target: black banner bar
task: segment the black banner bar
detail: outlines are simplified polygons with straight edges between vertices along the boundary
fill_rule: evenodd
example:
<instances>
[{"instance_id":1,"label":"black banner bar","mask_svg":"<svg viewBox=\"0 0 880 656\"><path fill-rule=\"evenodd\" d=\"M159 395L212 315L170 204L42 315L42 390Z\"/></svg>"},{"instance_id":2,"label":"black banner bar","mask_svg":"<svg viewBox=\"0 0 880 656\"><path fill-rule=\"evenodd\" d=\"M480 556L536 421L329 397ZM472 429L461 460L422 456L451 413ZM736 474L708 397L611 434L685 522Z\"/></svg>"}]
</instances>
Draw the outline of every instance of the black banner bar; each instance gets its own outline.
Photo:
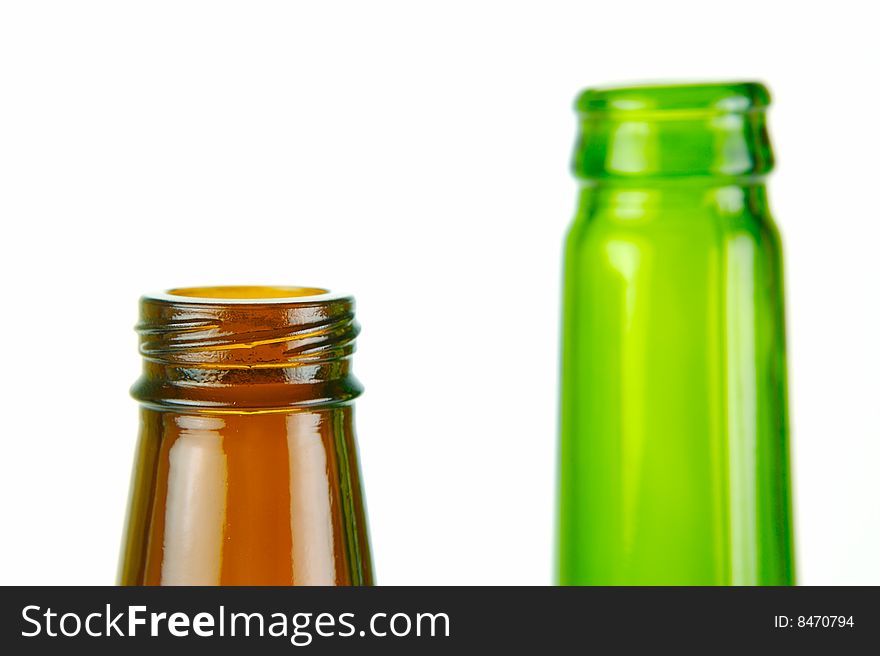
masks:
<instances>
[{"instance_id":1,"label":"black banner bar","mask_svg":"<svg viewBox=\"0 0 880 656\"><path fill-rule=\"evenodd\" d=\"M444 654L467 648L513 649L518 653L557 647L579 653L602 651L605 644L628 651L647 642L658 647L691 647L707 652L720 648L742 647L761 654L761 648L826 647L841 649L852 645L877 645L880 596L876 587L720 588L387 587L364 588L126 588L104 587L0 587L1 638L5 653L61 653L62 649L86 649L92 655L148 652L161 647L162 654L192 654L195 647L215 648L225 641L256 654L294 653L337 654L365 648L389 654Z\"/></svg>"}]
</instances>

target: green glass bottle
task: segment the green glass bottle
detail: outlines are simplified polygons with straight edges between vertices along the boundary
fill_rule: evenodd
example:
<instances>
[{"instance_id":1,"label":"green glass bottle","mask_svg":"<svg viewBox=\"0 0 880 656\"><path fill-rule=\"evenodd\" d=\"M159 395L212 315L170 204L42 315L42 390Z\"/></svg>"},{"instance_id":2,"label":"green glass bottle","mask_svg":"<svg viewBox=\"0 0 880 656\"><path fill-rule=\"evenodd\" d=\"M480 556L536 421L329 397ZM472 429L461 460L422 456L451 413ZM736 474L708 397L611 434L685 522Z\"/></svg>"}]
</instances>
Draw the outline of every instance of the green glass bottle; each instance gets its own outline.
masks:
<instances>
[{"instance_id":1,"label":"green glass bottle","mask_svg":"<svg viewBox=\"0 0 880 656\"><path fill-rule=\"evenodd\" d=\"M566 243L560 450L559 583L569 585L792 585L794 580L790 492L783 293L780 238L769 212L764 179L774 166L764 118L770 95L760 83L731 83L605 88L584 91L577 101L580 129L573 170L581 185L579 207Z\"/></svg>"}]
</instances>

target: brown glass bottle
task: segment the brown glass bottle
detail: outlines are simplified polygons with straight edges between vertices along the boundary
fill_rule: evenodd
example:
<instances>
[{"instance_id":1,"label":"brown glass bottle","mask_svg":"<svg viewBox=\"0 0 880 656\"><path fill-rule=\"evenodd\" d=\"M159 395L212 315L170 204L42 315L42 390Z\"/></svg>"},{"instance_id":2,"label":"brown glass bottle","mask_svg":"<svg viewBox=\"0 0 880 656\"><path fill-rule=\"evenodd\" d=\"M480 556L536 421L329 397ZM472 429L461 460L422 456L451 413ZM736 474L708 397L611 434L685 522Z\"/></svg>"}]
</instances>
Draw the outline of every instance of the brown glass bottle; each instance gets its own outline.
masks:
<instances>
[{"instance_id":1,"label":"brown glass bottle","mask_svg":"<svg viewBox=\"0 0 880 656\"><path fill-rule=\"evenodd\" d=\"M138 329L144 372L131 391L141 404L141 427L133 475L129 515L123 545L119 579L122 585L372 585L372 569L354 433L353 402L362 389L350 370L357 331L353 299L310 288L270 287L212 287L181 289L142 298Z\"/></svg>"}]
</instances>

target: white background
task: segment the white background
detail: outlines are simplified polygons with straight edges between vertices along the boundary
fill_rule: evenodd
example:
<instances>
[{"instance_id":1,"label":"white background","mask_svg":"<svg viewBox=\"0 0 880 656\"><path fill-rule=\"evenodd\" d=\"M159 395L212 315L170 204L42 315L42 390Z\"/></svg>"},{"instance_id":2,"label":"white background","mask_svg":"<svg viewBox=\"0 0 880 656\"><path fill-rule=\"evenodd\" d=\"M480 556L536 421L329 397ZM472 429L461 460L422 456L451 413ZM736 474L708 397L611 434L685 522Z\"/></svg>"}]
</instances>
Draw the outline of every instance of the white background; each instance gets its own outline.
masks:
<instances>
[{"instance_id":1,"label":"white background","mask_svg":"<svg viewBox=\"0 0 880 656\"><path fill-rule=\"evenodd\" d=\"M140 372L133 327L139 294L176 286L233 283L306 284L355 293L363 330L355 367L368 392L358 401L358 425L378 579L383 584L543 584L552 581L558 310L562 237L574 208L576 189L567 168L576 131L571 100L583 86L654 79L760 78L775 93L770 125L780 163L770 182L772 204L786 242L799 579L805 584L880 584L880 345L880 219L877 208L880 94L876 21L867 2L435 2L4 2L0 11L0 387L2 406L0 582L28 584L113 583L137 426L136 405L126 392Z\"/></svg>"}]
</instances>

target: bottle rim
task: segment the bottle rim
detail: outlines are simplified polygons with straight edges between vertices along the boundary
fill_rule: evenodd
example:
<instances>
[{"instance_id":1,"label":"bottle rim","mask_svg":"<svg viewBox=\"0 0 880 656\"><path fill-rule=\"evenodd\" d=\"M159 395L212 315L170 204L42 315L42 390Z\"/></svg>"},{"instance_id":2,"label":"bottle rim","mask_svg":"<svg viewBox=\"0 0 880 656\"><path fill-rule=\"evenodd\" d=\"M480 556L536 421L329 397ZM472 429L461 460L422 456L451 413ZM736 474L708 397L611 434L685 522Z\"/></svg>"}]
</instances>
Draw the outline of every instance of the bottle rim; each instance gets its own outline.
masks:
<instances>
[{"instance_id":1,"label":"bottle rim","mask_svg":"<svg viewBox=\"0 0 880 656\"><path fill-rule=\"evenodd\" d=\"M618 86L602 86L587 88L579 94L575 102L575 110L582 115L594 115L690 113L743 113L753 111L762 111L772 103L769 91L763 83L755 81L730 81L726 82L687 82L683 83L661 82L638 83Z\"/></svg>"},{"instance_id":2,"label":"bottle rim","mask_svg":"<svg viewBox=\"0 0 880 656\"><path fill-rule=\"evenodd\" d=\"M572 164L574 174L578 179L608 184L636 180L668 181L684 178L692 179L735 180L740 183L763 176L773 169L773 156L766 124L766 109L770 102L769 90L760 82L710 82L680 84L658 83L585 89L576 101L579 123L579 131Z\"/></svg>"},{"instance_id":3,"label":"bottle rim","mask_svg":"<svg viewBox=\"0 0 880 656\"><path fill-rule=\"evenodd\" d=\"M322 287L277 285L213 285L208 286L176 287L165 291L143 294L140 301L174 304L213 306L240 305L292 305L305 306L352 298L349 294L332 292Z\"/></svg>"},{"instance_id":4,"label":"bottle rim","mask_svg":"<svg viewBox=\"0 0 880 656\"><path fill-rule=\"evenodd\" d=\"M143 373L132 389L132 395L145 405L160 407L197 407L236 412L260 411L347 404L363 390L350 369L359 327L355 317L355 299L349 295L333 293L322 287L240 285L204 287L177 287L164 292L140 297L140 319L135 328L139 337L139 349L143 362Z\"/></svg>"}]
</instances>

